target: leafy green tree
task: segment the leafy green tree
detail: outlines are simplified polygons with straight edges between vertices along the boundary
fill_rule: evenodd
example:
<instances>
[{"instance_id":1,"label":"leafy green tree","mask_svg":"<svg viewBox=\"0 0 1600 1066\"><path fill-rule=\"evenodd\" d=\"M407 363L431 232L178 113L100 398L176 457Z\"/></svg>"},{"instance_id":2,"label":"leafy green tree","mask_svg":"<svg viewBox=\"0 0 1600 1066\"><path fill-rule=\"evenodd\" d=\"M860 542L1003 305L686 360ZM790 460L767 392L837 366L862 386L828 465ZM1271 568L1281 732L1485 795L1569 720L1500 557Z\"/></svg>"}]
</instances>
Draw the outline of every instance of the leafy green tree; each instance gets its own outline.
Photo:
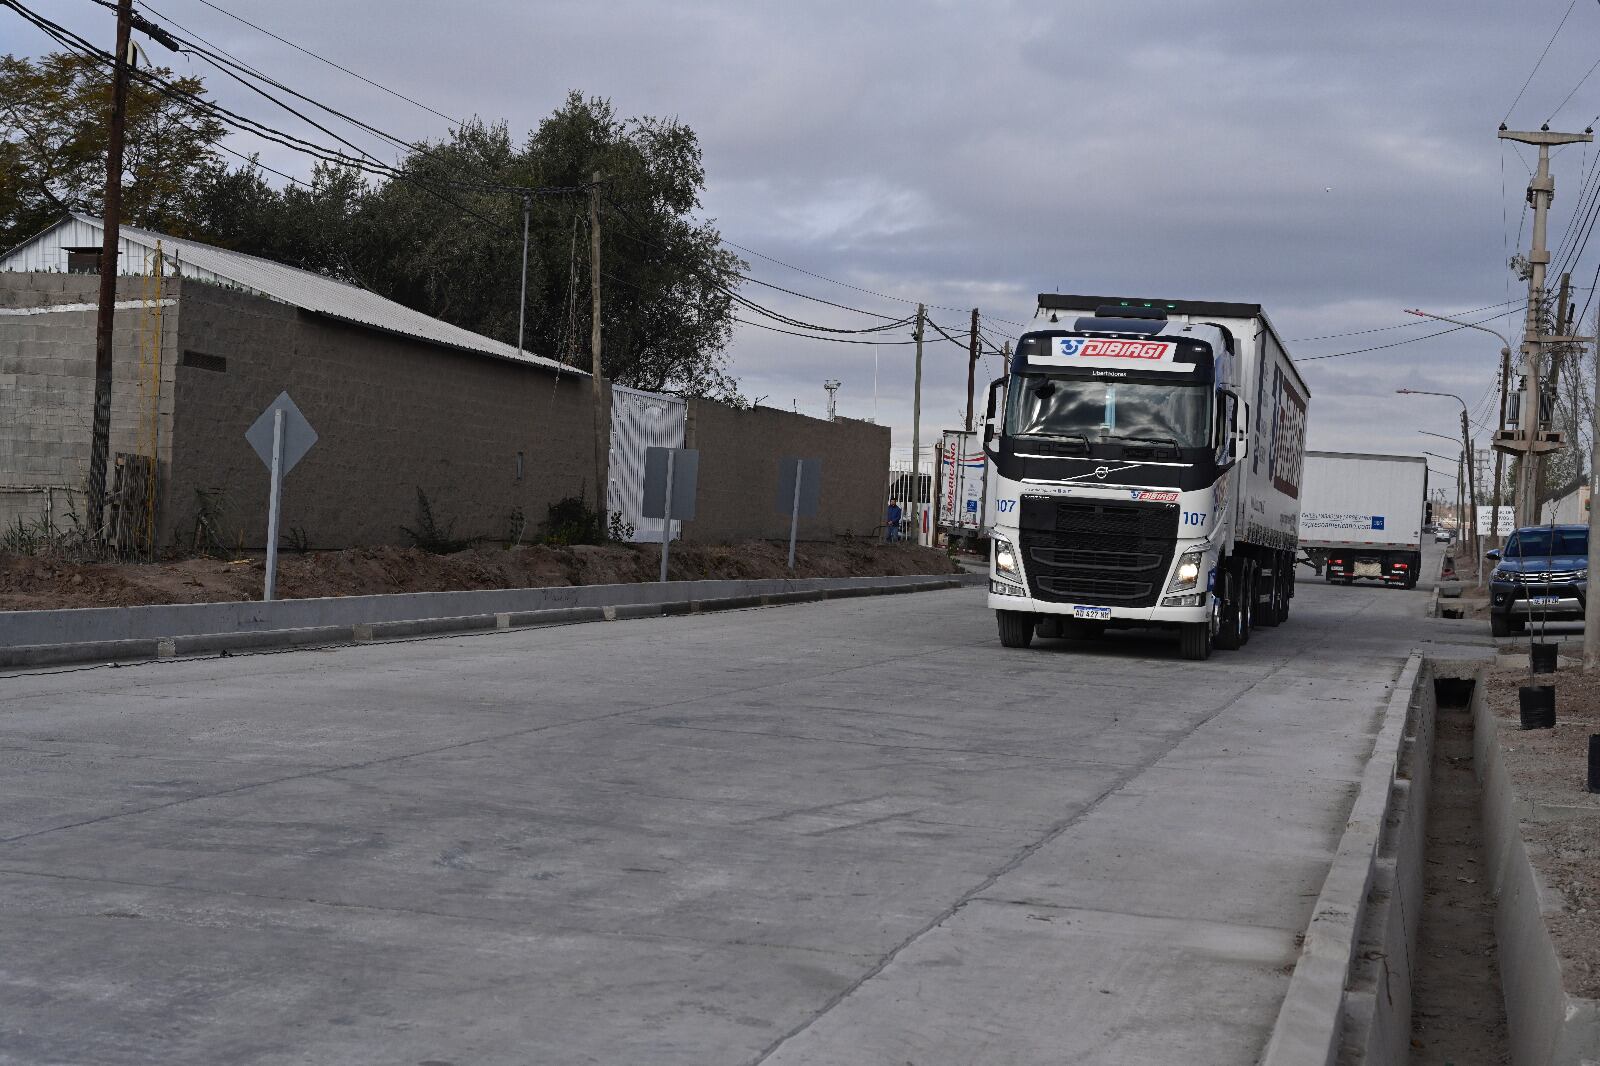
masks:
<instances>
[{"instance_id":1,"label":"leafy green tree","mask_svg":"<svg viewBox=\"0 0 1600 1066\"><path fill-rule=\"evenodd\" d=\"M399 163L399 177L373 180L355 170L318 163L308 183L274 187L253 160L229 170L215 146L226 130L217 119L135 80L130 89L123 204L126 223L205 241L344 279L431 315L507 342L516 342L522 272L522 195L519 188L566 189L531 198L525 347L588 369L591 301L588 187L597 172L602 178L602 324L605 375L626 385L738 401L737 384L726 370L735 290L745 263L722 247L715 223L696 218L706 174L694 130L674 119L620 118L609 101L574 92L519 145L505 124L468 123L440 142L419 144ZM36 60L0 56L0 248L24 240L72 209L101 212L110 74L91 59L59 53ZM183 93L203 94L202 81L156 72Z\"/></svg>"},{"instance_id":2,"label":"leafy green tree","mask_svg":"<svg viewBox=\"0 0 1600 1066\"><path fill-rule=\"evenodd\" d=\"M0 55L0 247L15 244L57 220L65 210L102 212L110 86L109 72L90 58L64 53L31 59ZM135 79L129 90L123 180L123 219L130 225L161 230L180 236L197 236L196 198L226 171L214 146L224 130L221 123L192 104L158 93ZM173 78L169 70L155 72L184 93L201 94L204 87L198 78Z\"/></svg>"}]
</instances>

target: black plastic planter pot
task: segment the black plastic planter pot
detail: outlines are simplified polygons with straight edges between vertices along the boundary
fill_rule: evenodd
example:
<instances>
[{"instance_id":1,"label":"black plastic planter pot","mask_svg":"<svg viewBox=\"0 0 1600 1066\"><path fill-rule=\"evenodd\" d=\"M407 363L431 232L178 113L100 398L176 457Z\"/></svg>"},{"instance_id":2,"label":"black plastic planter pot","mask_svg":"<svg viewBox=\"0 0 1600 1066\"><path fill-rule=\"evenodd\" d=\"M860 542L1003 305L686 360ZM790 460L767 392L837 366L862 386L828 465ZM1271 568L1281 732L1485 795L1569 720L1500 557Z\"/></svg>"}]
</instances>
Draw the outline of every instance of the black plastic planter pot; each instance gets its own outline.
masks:
<instances>
[{"instance_id":1,"label":"black plastic planter pot","mask_svg":"<svg viewBox=\"0 0 1600 1066\"><path fill-rule=\"evenodd\" d=\"M1553 728L1555 723L1555 686L1551 685L1520 686L1519 693L1522 729Z\"/></svg>"},{"instance_id":2,"label":"black plastic planter pot","mask_svg":"<svg viewBox=\"0 0 1600 1066\"><path fill-rule=\"evenodd\" d=\"M1557 643L1533 641L1531 645L1531 668L1533 673L1555 673L1557 669L1557 652L1559 647Z\"/></svg>"}]
</instances>

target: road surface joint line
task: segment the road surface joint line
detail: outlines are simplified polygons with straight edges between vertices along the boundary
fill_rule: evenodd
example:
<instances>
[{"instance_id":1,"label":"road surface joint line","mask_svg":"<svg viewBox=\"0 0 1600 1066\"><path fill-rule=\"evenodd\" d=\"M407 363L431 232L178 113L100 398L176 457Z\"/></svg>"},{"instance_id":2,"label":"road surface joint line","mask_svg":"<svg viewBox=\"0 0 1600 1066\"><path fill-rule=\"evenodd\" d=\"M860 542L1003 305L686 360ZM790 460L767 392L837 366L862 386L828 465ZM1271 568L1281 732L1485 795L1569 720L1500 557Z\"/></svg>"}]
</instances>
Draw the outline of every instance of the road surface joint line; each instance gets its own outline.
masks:
<instances>
[{"instance_id":1,"label":"road surface joint line","mask_svg":"<svg viewBox=\"0 0 1600 1066\"><path fill-rule=\"evenodd\" d=\"M759 1066L827 1015L889 967L905 950L942 925L969 903L986 892L1002 878L1099 808L1107 799L1135 779L1148 768L1168 755L1196 732L1233 707L1244 696L1285 669L1288 664L1287 659L1202 717L1147 762L1134 767L1070 815L1051 824L1039 838L1026 844L1009 860L880 957L874 965L814 1011L811 1015L777 1038L751 1060L748 1066Z\"/></svg>"}]
</instances>

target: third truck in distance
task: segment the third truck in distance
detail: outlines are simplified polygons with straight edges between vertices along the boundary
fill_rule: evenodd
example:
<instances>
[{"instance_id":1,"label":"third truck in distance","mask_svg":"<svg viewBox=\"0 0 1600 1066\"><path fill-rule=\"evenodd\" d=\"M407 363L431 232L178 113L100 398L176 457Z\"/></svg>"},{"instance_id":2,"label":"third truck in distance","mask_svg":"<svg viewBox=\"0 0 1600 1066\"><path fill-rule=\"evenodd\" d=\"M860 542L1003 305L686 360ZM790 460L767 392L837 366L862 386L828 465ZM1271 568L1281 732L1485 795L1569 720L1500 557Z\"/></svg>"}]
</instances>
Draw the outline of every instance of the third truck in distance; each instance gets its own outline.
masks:
<instances>
[{"instance_id":1,"label":"third truck in distance","mask_svg":"<svg viewBox=\"0 0 1600 1066\"><path fill-rule=\"evenodd\" d=\"M1370 579L1407 588L1415 587L1419 577L1428 485L1426 457L1313 451L1306 453L1300 545L1315 569L1325 571L1327 582L1349 584L1358 579Z\"/></svg>"}]
</instances>

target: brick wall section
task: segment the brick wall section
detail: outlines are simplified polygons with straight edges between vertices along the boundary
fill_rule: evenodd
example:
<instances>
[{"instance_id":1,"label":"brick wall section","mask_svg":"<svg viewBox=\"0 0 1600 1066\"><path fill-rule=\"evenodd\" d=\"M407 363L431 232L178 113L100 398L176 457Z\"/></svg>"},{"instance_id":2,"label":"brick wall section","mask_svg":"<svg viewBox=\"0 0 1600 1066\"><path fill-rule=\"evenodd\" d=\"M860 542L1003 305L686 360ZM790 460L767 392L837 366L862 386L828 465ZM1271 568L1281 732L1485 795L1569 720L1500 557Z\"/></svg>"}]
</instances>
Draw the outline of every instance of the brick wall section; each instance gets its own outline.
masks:
<instances>
[{"instance_id":1,"label":"brick wall section","mask_svg":"<svg viewBox=\"0 0 1600 1066\"><path fill-rule=\"evenodd\" d=\"M164 475L157 542L189 546L202 490L220 501L225 542L258 550L265 541L268 473L242 435L277 393L287 389L320 436L318 443L285 480L282 529L302 529L316 548L408 542L400 527L416 525L416 488L427 492L437 518L454 524L455 536L503 539L514 508L521 508L531 534L556 499L580 492L596 499L590 379L453 350L323 318L275 301L199 281L171 279L164 294L178 303L164 309L159 457ZM740 410L696 399L689 402L687 445L701 449L698 519L685 525L686 539L703 542L788 537L787 517L773 509L780 456L822 459L821 515L800 523L806 540L869 534L882 523L889 444L888 428L845 419L832 422L771 409ZM87 470L92 409L94 311L0 317L0 522L39 514L50 497L61 520L70 488L81 511ZM140 310L116 314L112 451L141 451L140 341L149 320ZM0 273L0 308L96 302L98 277L46 273ZM181 365L185 351L227 360L221 371ZM140 278L119 279L119 300L139 300L145 289ZM516 453L523 453L523 477L517 479Z\"/></svg>"},{"instance_id":2,"label":"brick wall section","mask_svg":"<svg viewBox=\"0 0 1600 1066\"><path fill-rule=\"evenodd\" d=\"M96 311L85 309L33 315L0 315L0 523L13 527L19 518L31 523L51 509L57 526L67 525L69 509L84 514L92 419ZM163 464L169 456L178 307L162 307L163 352L159 399L149 396L157 384L140 370L141 350L150 334L151 318L139 309L117 311L114 321L111 452L146 451L148 427L141 427L141 410L160 404L160 428L157 453ZM96 276L49 273L0 273L0 309L97 303L99 280ZM147 285L139 278L121 278L118 283L117 301L138 301L145 295Z\"/></svg>"},{"instance_id":3,"label":"brick wall section","mask_svg":"<svg viewBox=\"0 0 1600 1066\"><path fill-rule=\"evenodd\" d=\"M531 535L553 501L582 491L596 499L590 380L578 374L557 377L551 370L454 350L327 319L269 300L192 281L184 282L182 348L228 360L223 372L182 365L177 370L172 480L178 496L168 510L168 533L185 540L192 534L199 490L221 493L225 536L253 548L264 544L268 487L267 472L242 434L279 392L287 390L318 434L320 440L285 479L281 528L303 530L314 548L409 542L401 527L417 525L416 490L423 489L440 524L454 522L454 536L504 539L514 510L520 507ZM517 476L517 453L523 454L523 475Z\"/></svg>"},{"instance_id":4,"label":"brick wall section","mask_svg":"<svg viewBox=\"0 0 1600 1066\"><path fill-rule=\"evenodd\" d=\"M766 408L740 410L705 400L689 401L686 446L700 449L697 519L684 525L685 540L720 543L745 539L786 539L790 530L787 509L781 515L775 508L780 457L819 458L823 466L819 517L800 520L799 537L809 540L828 539L844 534L869 535L883 523L891 433L887 427L846 419L832 421Z\"/></svg>"}]
</instances>

